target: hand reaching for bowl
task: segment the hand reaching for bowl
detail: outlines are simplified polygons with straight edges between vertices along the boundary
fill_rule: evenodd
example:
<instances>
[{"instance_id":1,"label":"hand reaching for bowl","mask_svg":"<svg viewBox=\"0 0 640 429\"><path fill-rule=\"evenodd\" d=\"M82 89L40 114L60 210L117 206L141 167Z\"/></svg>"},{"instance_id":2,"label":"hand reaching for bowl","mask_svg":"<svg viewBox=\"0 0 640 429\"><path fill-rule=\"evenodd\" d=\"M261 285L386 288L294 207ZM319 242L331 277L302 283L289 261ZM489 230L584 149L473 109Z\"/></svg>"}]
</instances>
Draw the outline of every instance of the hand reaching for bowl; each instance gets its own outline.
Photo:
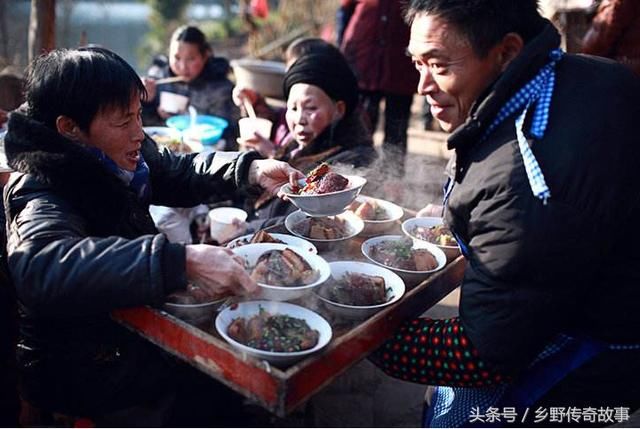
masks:
<instances>
[{"instance_id":1,"label":"hand reaching for bowl","mask_svg":"<svg viewBox=\"0 0 640 429\"><path fill-rule=\"evenodd\" d=\"M305 177L303 173L295 169L285 162L270 159L253 161L249 169L249 184L257 184L272 195L275 195L284 184L289 183L293 185L300 179Z\"/></svg>"},{"instance_id":2,"label":"hand reaching for bowl","mask_svg":"<svg viewBox=\"0 0 640 429\"><path fill-rule=\"evenodd\" d=\"M230 292L236 295L246 295L254 292L257 288L256 282L250 278L244 267L244 260L239 256L234 254L230 249L202 244L186 245L186 272L188 281L196 284L210 293L219 294Z\"/></svg>"}]
</instances>

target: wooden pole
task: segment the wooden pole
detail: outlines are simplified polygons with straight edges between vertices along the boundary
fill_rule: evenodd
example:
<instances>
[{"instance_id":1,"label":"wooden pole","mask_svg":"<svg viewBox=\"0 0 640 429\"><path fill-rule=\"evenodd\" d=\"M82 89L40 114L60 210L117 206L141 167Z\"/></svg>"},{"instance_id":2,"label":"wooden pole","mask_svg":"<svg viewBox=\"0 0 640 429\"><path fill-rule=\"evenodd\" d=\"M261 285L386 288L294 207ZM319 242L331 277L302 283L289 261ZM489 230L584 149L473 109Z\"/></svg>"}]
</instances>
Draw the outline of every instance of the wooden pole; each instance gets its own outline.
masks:
<instances>
[{"instance_id":1,"label":"wooden pole","mask_svg":"<svg viewBox=\"0 0 640 429\"><path fill-rule=\"evenodd\" d=\"M47 52L55 48L55 0L31 0L31 7L28 43L28 53L30 62L42 53Z\"/></svg>"}]
</instances>

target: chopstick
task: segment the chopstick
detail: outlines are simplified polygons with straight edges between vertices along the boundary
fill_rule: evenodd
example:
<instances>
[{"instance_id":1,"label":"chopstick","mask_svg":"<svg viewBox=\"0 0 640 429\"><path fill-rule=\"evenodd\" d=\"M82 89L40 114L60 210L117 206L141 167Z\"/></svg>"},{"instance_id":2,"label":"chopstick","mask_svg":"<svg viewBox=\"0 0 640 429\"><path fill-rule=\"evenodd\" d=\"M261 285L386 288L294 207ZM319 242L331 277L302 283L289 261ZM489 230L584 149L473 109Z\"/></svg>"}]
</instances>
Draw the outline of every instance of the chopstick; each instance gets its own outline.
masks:
<instances>
[{"instance_id":1,"label":"chopstick","mask_svg":"<svg viewBox=\"0 0 640 429\"><path fill-rule=\"evenodd\" d=\"M173 76L175 77L171 77L163 78L155 80L155 83L158 84L164 84L178 82L183 82L184 80L184 78L180 76Z\"/></svg>"},{"instance_id":2,"label":"chopstick","mask_svg":"<svg viewBox=\"0 0 640 429\"><path fill-rule=\"evenodd\" d=\"M254 109L252 105L249 101L248 99L244 98L243 100L243 104L247 113L250 118L256 118L256 114Z\"/></svg>"}]
</instances>

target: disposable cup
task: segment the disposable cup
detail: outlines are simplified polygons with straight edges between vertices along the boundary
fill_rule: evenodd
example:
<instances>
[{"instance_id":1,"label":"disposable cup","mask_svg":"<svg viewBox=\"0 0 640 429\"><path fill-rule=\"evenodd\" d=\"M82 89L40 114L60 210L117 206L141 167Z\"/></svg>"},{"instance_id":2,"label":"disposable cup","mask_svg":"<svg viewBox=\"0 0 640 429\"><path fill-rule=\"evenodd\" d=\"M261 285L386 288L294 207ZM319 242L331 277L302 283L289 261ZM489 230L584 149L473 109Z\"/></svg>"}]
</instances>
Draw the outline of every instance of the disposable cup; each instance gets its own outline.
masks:
<instances>
[{"instance_id":1,"label":"disposable cup","mask_svg":"<svg viewBox=\"0 0 640 429\"><path fill-rule=\"evenodd\" d=\"M240 227L238 226L246 221L248 214L244 210L231 207L221 207L210 210L208 214L210 225L210 232L211 238L215 240L219 243L224 243L234 238L238 235L244 233L244 227Z\"/></svg>"},{"instance_id":2,"label":"disposable cup","mask_svg":"<svg viewBox=\"0 0 640 429\"><path fill-rule=\"evenodd\" d=\"M160 108L165 111L169 113L181 113L186 111L189 102L189 98L183 95L173 93L165 91L161 91L160 94Z\"/></svg>"},{"instance_id":3,"label":"disposable cup","mask_svg":"<svg viewBox=\"0 0 640 429\"><path fill-rule=\"evenodd\" d=\"M269 119L259 118L246 117L239 120L239 131L241 139L249 139L254 138L254 134L256 133L260 134L263 138L269 139L271 133L272 123Z\"/></svg>"}]
</instances>

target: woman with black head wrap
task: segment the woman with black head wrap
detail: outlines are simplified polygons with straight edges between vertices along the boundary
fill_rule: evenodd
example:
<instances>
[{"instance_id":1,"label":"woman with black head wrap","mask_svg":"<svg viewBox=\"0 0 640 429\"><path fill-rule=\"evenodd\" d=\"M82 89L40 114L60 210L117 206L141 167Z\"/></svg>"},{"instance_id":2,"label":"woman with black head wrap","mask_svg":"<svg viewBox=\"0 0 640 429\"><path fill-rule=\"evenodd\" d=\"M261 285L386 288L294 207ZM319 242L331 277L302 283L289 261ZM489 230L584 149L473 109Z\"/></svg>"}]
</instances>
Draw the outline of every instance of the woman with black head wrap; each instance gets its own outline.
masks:
<instances>
[{"instance_id":1,"label":"woman with black head wrap","mask_svg":"<svg viewBox=\"0 0 640 429\"><path fill-rule=\"evenodd\" d=\"M292 137L289 143L279 148L275 157L284 160L304 172L308 172L324 161L331 164L335 171L346 174L353 173L355 169L368 167L377 157L373 142L362 121L358 108L358 90L356 78L340 52L331 52L313 53L301 56L289 69L284 78L283 88L287 102L286 121ZM256 201L245 201L245 208L253 219L252 226L260 228L275 222L295 209L291 204L280 200L260 198Z\"/></svg>"}]
</instances>

